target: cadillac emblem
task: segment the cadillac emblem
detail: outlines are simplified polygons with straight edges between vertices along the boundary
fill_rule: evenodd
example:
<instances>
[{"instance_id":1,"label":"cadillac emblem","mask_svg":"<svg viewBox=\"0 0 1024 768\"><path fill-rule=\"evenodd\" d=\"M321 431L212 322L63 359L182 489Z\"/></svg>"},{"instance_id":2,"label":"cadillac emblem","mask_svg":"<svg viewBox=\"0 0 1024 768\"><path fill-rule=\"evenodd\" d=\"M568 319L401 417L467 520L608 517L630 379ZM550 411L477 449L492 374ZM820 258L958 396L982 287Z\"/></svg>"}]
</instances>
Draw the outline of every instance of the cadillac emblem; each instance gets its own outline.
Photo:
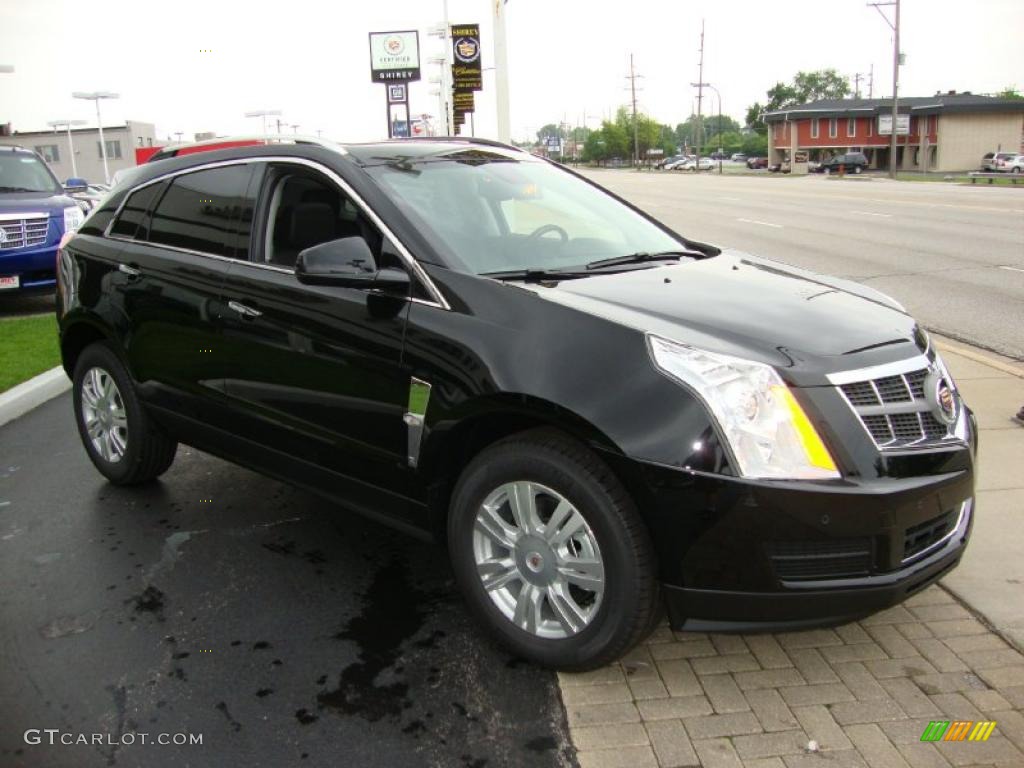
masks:
<instances>
[{"instance_id":1,"label":"cadillac emblem","mask_svg":"<svg viewBox=\"0 0 1024 768\"><path fill-rule=\"evenodd\" d=\"M939 421L947 425L952 425L957 419L957 404L955 395L952 387L948 380L938 371L931 371L924 382L924 393L934 415Z\"/></svg>"}]
</instances>

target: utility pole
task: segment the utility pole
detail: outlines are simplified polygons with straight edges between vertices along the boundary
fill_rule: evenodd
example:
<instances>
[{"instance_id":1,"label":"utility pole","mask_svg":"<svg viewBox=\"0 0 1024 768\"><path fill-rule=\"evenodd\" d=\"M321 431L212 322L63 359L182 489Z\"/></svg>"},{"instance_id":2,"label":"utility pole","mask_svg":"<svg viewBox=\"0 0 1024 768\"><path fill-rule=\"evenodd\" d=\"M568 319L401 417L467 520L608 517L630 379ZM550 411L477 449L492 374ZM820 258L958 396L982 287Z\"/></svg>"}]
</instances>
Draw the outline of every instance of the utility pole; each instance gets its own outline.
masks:
<instances>
[{"instance_id":1,"label":"utility pole","mask_svg":"<svg viewBox=\"0 0 1024 768\"><path fill-rule=\"evenodd\" d=\"M697 119L695 129L695 140L697 161L695 167L699 164L699 160L701 156L701 142L703 138L702 121L702 98L703 82L704 36L704 20L702 20L700 39L699 58L698 92L697 101Z\"/></svg>"},{"instance_id":2,"label":"utility pole","mask_svg":"<svg viewBox=\"0 0 1024 768\"><path fill-rule=\"evenodd\" d=\"M896 179L897 163L897 129L899 68L901 63L900 44L900 0L891 0L887 2L875 2L867 4L876 9L893 31L894 35L893 68L893 87L891 112L892 116L889 167L889 174L890 178ZM894 18L892 23L882 10L880 6L895 6Z\"/></svg>"},{"instance_id":3,"label":"utility pole","mask_svg":"<svg viewBox=\"0 0 1024 768\"><path fill-rule=\"evenodd\" d=\"M869 99L873 98L873 63L872 63L869 70L868 85L868 97Z\"/></svg>"},{"instance_id":4,"label":"utility pole","mask_svg":"<svg viewBox=\"0 0 1024 768\"><path fill-rule=\"evenodd\" d=\"M507 42L504 5L508 0L492 0L494 29L494 45L496 85L495 89L496 99L498 140L507 144L511 139L508 75Z\"/></svg>"},{"instance_id":5,"label":"utility pole","mask_svg":"<svg viewBox=\"0 0 1024 768\"><path fill-rule=\"evenodd\" d=\"M638 136L637 113L636 86L636 79L641 76L635 73L634 66L634 58L632 52L630 55L630 73L628 77L630 81L631 92L632 114L634 140L633 157L634 167L639 168L639 155Z\"/></svg>"},{"instance_id":6,"label":"utility pole","mask_svg":"<svg viewBox=\"0 0 1024 768\"><path fill-rule=\"evenodd\" d=\"M853 77L855 86L854 93L855 98L860 98L860 82L864 78L862 74L858 72L859 73L855 73Z\"/></svg>"}]
</instances>

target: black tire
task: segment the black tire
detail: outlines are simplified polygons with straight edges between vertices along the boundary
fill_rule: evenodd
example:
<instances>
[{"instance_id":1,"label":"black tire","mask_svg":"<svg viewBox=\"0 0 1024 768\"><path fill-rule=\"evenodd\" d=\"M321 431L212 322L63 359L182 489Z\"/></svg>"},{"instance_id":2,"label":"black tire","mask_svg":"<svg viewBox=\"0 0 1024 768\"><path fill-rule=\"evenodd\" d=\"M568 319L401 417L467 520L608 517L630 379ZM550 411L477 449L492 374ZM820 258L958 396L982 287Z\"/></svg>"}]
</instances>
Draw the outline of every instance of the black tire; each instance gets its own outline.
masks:
<instances>
[{"instance_id":1,"label":"black tire","mask_svg":"<svg viewBox=\"0 0 1024 768\"><path fill-rule=\"evenodd\" d=\"M567 671L581 671L601 667L621 657L652 630L661 614L656 562L648 530L640 518L631 497L611 471L590 449L557 431L539 428L504 439L478 454L464 470L454 490L448 522L448 545L454 573L472 612L490 631L493 636L513 653L546 667ZM570 502L585 519L597 541L604 566L604 594L590 622L575 634L561 638L542 638L516 625L496 606L478 575L472 541L477 512L490 493L507 482L528 480L554 490Z\"/></svg>"},{"instance_id":2,"label":"black tire","mask_svg":"<svg viewBox=\"0 0 1024 768\"><path fill-rule=\"evenodd\" d=\"M75 366L73 378L73 405L76 424L87 454L99 472L115 485L135 485L155 479L171 466L177 449L177 442L166 434L162 428L154 422L137 397L132 379L119 357L107 343L97 342L82 351ZM106 459L96 447L89 435L82 406L86 375L94 368L100 369L110 376L116 386L124 411L126 424L123 454L115 461Z\"/></svg>"}]
</instances>

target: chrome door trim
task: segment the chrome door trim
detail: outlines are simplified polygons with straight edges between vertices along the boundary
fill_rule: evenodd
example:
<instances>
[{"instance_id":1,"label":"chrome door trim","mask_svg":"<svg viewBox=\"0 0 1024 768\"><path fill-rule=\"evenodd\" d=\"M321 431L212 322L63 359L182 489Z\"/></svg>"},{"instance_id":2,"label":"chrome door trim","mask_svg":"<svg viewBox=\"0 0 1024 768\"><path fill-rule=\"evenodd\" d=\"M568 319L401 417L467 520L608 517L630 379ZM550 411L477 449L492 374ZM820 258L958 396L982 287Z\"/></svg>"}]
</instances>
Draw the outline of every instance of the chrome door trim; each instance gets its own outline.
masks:
<instances>
[{"instance_id":1,"label":"chrome door trim","mask_svg":"<svg viewBox=\"0 0 1024 768\"><path fill-rule=\"evenodd\" d=\"M404 244L375 212L341 176L321 163L304 158L283 156L262 156L218 161L167 172L131 188L124 196L104 232L104 237L129 242L141 242L130 238L111 235L111 229L119 217L129 197L144 187L186 174L221 167L253 163L279 163L301 165L317 171L328 177L333 182L353 201L379 230L395 245L400 257L411 272L427 289L435 301L417 300L422 304L450 311L451 306L426 272ZM146 242L145 244L160 248L168 248L191 254L223 259L231 262L291 273L295 271L251 261L220 256L203 252Z\"/></svg>"}]
</instances>

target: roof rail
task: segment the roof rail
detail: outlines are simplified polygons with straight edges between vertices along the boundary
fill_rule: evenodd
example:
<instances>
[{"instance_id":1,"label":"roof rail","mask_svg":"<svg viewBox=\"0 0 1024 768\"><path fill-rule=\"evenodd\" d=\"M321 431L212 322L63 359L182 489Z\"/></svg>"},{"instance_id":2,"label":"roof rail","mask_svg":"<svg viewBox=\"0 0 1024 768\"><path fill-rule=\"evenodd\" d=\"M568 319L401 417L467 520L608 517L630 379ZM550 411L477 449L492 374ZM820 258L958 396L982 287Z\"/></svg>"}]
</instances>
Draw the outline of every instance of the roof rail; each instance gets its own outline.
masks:
<instances>
[{"instance_id":1,"label":"roof rail","mask_svg":"<svg viewBox=\"0 0 1024 768\"><path fill-rule=\"evenodd\" d=\"M261 142L266 144L279 143L313 144L332 149L346 155L344 147L334 141L320 137L295 134L244 134L240 135L224 136L198 141L174 143L161 147L154 156L159 155L161 159L176 156L179 150L190 148L240 142Z\"/></svg>"}]
</instances>

